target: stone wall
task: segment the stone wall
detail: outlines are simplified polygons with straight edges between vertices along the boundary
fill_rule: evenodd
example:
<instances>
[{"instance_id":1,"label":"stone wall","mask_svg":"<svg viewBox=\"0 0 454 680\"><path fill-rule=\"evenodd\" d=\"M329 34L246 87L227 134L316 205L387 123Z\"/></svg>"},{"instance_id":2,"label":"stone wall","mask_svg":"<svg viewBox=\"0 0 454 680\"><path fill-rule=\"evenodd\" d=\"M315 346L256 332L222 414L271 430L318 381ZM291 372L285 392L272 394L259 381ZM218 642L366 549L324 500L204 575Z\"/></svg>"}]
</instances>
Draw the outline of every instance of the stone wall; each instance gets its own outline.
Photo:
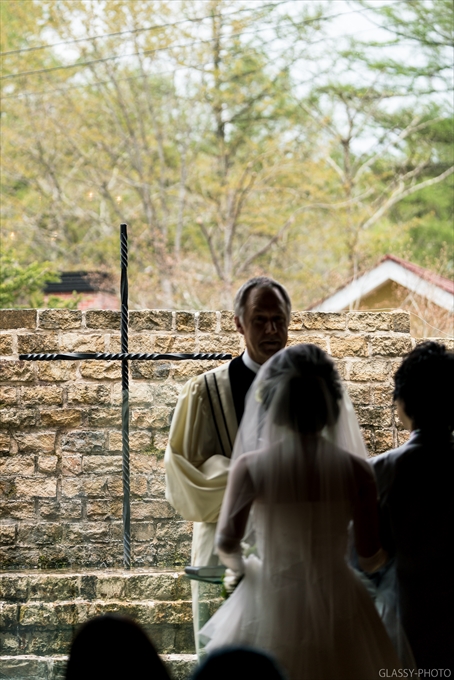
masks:
<instances>
[{"instance_id":1,"label":"stone wall","mask_svg":"<svg viewBox=\"0 0 454 680\"><path fill-rule=\"evenodd\" d=\"M122 565L121 410L120 362L33 362L17 361L20 353L67 351L120 351L120 313L107 311L40 310L4 310L0 312L0 504L0 568L115 567ZM165 500L163 459L169 425L178 393L187 379L216 365L212 362L142 362L131 362L131 433L132 553L134 566L174 566L188 564L192 525L178 517ZM289 343L311 342L319 345L334 357L354 403L370 453L374 455L402 443L407 436L397 425L391 404L392 376L404 353L413 348L408 313L329 313L293 312ZM130 312L130 351L159 352L225 351L237 355L243 348L242 337L236 333L231 311L179 312L148 310Z\"/></svg>"}]
</instances>

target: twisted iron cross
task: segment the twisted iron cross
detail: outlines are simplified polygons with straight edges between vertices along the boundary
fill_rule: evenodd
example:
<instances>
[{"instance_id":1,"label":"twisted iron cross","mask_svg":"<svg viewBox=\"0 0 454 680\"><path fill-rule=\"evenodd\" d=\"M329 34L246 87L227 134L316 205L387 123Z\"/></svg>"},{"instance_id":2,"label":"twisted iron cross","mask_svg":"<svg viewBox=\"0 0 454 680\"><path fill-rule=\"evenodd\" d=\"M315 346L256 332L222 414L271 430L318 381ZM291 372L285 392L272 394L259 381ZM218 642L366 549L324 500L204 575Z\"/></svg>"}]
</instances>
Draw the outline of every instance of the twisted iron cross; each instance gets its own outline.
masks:
<instances>
[{"instance_id":1,"label":"twisted iron cross","mask_svg":"<svg viewBox=\"0 0 454 680\"><path fill-rule=\"evenodd\" d=\"M19 360L43 361L68 360L121 360L122 372L122 465L123 487L123 557L125 569L130 569L131 565L130 508L130 467L129 444L129 360L224 360L232 358L231 354L221 353L128 353L128 333L129 329L128 310L128 280L127 276L128 258L127 224L120 224L121 283L121 353L75 353L19 354Z\"/></svg>"}]
</instances>

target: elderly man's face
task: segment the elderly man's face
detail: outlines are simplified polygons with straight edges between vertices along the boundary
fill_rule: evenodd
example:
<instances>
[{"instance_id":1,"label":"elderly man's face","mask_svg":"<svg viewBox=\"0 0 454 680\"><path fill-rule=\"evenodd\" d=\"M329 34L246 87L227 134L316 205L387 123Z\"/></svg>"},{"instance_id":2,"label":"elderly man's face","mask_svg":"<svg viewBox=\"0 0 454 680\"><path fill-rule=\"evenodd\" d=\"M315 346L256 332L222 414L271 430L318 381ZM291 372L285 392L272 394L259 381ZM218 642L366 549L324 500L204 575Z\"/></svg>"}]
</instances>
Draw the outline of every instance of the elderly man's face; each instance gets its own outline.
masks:
<instances>
[{"instance_id":1,"label":"elderly man's face","mask_svg":"<svg viewBox=\"0 0 454 680\"><path fill-rule=\"evenodd\" d=\"M284 300L278 290L274 288L253 288L250 292L246 302L243 318L235 317L235 321L238 331L244 335L247 348L251 359L260 364L264 363L272 356L286 345L288 334L288 327L289 321Z\"/></svg>"}]
</instances>

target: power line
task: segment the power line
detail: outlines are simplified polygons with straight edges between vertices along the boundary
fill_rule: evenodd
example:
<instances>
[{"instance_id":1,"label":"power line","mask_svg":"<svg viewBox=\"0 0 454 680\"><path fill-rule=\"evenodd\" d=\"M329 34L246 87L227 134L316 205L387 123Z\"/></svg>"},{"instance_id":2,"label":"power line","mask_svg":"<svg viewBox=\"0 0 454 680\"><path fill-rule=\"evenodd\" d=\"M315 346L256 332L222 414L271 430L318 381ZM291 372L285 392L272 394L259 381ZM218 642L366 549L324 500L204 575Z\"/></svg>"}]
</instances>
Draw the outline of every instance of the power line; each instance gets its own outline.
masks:
<instances>
[{"instance_id":1,"label":"power line","mask_svg":"<svg viewBox=\"0 0 454 680\"><path fill-rule=\"evenodd\" d=\"M43 73L52 72L58 70L66 70L83 66L89 66L94 64L123 58L149 54L176 48L180 48L191 47L198 44L208 43L212 41L212 37L208 39L200 40L189 43L177 45L171 45L164 47L160 47L127 54L114 55L109 57L101 58L84 62L78 62L71 64L45 68L0 76L0 80L7 80ZM309 24L313 22L335 18L353 13L350 11L334 15L330 15L325 17L315 17L302 22L304 24ZM244 31L226 36L230 38L234 37L238 37L242 35L253 35L264 30L268 30L268 25L259 30L248 32ZM268 6L277 6L278 3L273 3ZM225 14L217 16L227 16Z\"/></svg>"},{"instance_id":2,"label":"power line","mask_svg":"<svg viewBox=\"0 0 454 680\"><path fill-rule=\"evenodd\" d=\"M161 28L171 27L179 25L183 23L195 23L209 18L226 17L230 17L240 13L250 11L250 8L243 8L230 13L218 14L211 14L200 17L184 19L174 22L160 24L143 28L133 29L79 38L50 44L12 50L4 52L0 52L0 57L15 54L40 50L59 46L72 44L106 38L119 36L129 34L135 34L141 32L157 30ZM264 4L258 9L265 9L271 7L276 7L282 4L287 4L290 0L281 0L279 2Z\"/></svg>"}]
</instances>

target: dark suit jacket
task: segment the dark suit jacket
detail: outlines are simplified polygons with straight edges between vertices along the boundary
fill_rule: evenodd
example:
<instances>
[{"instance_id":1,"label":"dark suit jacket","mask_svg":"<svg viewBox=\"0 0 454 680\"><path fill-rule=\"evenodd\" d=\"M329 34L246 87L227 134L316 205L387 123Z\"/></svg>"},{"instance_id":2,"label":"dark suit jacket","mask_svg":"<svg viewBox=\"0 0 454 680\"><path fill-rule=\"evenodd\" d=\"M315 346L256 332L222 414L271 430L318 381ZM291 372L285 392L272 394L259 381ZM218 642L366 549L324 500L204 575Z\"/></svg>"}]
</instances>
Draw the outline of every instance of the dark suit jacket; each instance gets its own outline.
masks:
<instances>
[{"instance_id":1,"label":"dark suit jacket","mask_svg":"<svg viewBox=\"0 0 454 680\"><path fill-rule=\"evenodd\" d=\"M373 459L372 463L375 471L380 498L380 526L383 545L389 553L395 557L399 600L402 621L419 669L453 668L453 626L453 549L454 480L453 469L454 441L446 437L426 437L417 431L405 445Z\"/></svg>"}]
</instances>

